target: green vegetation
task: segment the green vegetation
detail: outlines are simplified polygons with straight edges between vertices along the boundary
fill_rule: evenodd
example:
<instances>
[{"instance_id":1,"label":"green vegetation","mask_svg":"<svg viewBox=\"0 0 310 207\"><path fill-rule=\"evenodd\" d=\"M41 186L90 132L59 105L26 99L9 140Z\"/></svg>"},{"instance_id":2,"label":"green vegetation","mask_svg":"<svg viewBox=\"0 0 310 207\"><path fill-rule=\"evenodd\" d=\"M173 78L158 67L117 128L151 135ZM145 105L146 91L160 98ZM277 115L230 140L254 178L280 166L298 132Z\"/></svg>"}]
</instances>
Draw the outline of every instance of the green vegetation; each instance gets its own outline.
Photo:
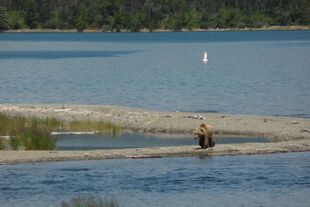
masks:
<instances>
[{"instance_id":1,"label":"green vegetation","mask_svg":"<svg viewBox=\"0 0 310 207\"><path fill-rule=\"evenodd\" d=\"M0 7L0 31L7 29L7 19L5 9L2 7Z\"/></svg>"},{"instance_id":2,"label":"green vegetation","mask_svg":"<svg viewBox=\"0 0 310 207\"><path fill-rule=\"evenodd\" d=\"M0 138L0 150L6 149L5 148L4 141Z\"/></svg>"},{"instance_id":3,"label":"green vegetation","mask_svg":"<svg viewBox=\"0 0 310 207\"><path fill-rule=\"evenodd\" d=\"M64 127L65 131L94 131L108 133L115 135L117 135L121 134L122 130L122 128L120 125L116 125L108 122L100 121L94 121L86 120L82 121L72 121L61 124L63 129Z\"/></svg>"},{"instance_id":4,"label":"green vegetation","mask_svg":"<svg viewBox=\"0 0 310 207\"><path fill-rule=\"evenodd\" d=\"M18 115L14 116L10 116L6 114L0 113L0 136L11 136L9 144L10 144L11 149L16 150L20 149L31 150L51 150L55 148L55 144L53 139L51 137L51 132L56 131L66 132L67 131L96 131L104 133L110 133L114 135L119 135L122 131L122 127L108 122L100 121L92 121L88 120L78 121L60 121L54 118L50 118L26 117ZM4 144L2 140L0 144L0 149L3 148Z\"/></svg>"},{"instance_id":5,"label":"green vegetation","mask_svg":"<svg viewBox=\"0 0 310 207\"><path fill-rule=\"evenodd\" d=\"M11 137L10 141L10 145L13 150L17 150L21 148L22 148L26 150L51 150L55 149L55 141L49 136L51 135L39 131L33 130L20 135L15 137Z\"/></svg>"},{"instance_id":6,"label":"green vegetation","mask_svg":"<svg viewBox=\"0 0 310 207\"><path fill-rule=\"evenodd\" d=\"M310 25L310 0L255 0L251 1L239 0L134 0L64 0L60 1L48 0L0 0L0 6L6 9L7 16L2 8L2 19L6 19L2 25L8 25L8 29L28 28L33 29L76 29L80 31L84 29L100 29L104 31L119 31L123 29L131 31L138 31L145 28L150 30L159 29L170 29L177 30L184 29L232 28L257 27L277 25L283 26L288 25ZM1 28L1 11L0 13L0 28ZM6 26L2 26L2 29L6 29Z\"/></svg>"},{"instance_id":7,"label":"green vegetation","mask_svg":"<svg viewBox=\"0 0 310 207\"><path fill-rule=\"evenodd\" d=\"M60 126L60 122L53 118L48 118L42 119L35 117L26 117L17 115L15 116L10 116L3 113L0 113L0 136L18 136L26 134L32 131L32 130L36 130L38 132L44 132L48 133L59 128Z\"/></svg>"},{"instance_id":8,"label":"green vegetation","mask_svg":"<svg viewBox=\"0 0 310 207\"><path fill-rule=\"evenodd\" d=\"M117 207L119 206L116 201L112 200L103 200L98 198L88 197L79 197L75 198L72 198L70 202L66 202L62 201L61 206L62 207Z\"/></svg>"}]
</instances>

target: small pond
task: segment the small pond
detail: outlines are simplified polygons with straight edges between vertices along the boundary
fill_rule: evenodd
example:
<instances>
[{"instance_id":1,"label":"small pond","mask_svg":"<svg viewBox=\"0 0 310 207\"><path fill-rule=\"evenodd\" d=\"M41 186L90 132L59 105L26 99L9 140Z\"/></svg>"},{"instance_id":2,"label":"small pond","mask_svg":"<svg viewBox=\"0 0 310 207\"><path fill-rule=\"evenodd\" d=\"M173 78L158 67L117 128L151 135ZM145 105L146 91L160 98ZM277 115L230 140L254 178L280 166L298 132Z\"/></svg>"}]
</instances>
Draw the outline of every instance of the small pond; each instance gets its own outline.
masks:
<instances>
[{"instance_id":1,"label":"small pond","mask_svg":"<svg viewBox=\"0 0 310 207\"><path fill-rule=\"evenodd\" d=\"M304 153L292 153L265 155L239 156L190 157L177 158L108 160L74 161L28 164L6 165L0 165L0 207L7 207L50 207L60 206L62 200L68 201L73 197L90 195L103 198L115 198L121 207L161 207L165 206L174 207L202 207L206 206L219 207L308 207L310 202L310 152Z\"/></svg>"},{"instance_id":2,"label":"small pond","mask_svg":"<svg viewBox=\"0 0 310 207\"><path fill-rule=\"evenodd\" d=\"M118 136L99 134L68 135L59 135L53 136L56 141L56 150L84 150L107 149L135 148L151 147L170 146L195 145L198 145L198 141L194 139L193 135L170 135L150 134L128 133L123 133L122 135ZM270 142L265 138L251 137L229 136L220 136L215 138L216 144L227 143L238 143L261 142Z\"/></svg>"}]
</instances>

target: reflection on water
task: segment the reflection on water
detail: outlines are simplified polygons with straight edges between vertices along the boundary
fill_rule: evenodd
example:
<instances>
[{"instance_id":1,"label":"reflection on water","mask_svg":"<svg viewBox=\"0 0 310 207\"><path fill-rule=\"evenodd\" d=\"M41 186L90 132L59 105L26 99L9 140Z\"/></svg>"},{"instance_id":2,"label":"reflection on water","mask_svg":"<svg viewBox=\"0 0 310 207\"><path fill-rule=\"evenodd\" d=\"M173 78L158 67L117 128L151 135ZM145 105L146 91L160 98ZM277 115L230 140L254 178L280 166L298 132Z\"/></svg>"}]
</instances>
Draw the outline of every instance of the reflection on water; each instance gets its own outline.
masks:
<instances>
[{"instance_id":1,"label":"reflection on water","mask_svg":"<svg viewBox=\"0 0 310 207\"><path fill-rule=\"evenodd\" d=\"M56 150L81 150L104 149L136 148L148 147L171 146L194 145L198 145L198 141L194 139L194 135L183 135L165 136L146 134L142 134L124 133L123 135L117 136L99 134L91 135L60 135L54 136L56 143ZM257 142L269 142L266 138L248 137L242 137L227 136L223 137L215 137L216 144L242 143Z\"/></svg>"},{"instance_id":2,"label":"reflection on water","mask_svg":"<svg viewBox=\"0 0 310 207\"><path fill-rule=\"evenodd\" d=\"M25 206L33 207L42 206L57 206L61 200L68 200L72 197L90 195L107 198L114 197L123 207L167 206L186 207L190 206L239 207L245 206L284 207L296 206L301 207L308 207L310 202L310 153L288 153L284 154L246 156L234 156L175 158L124 160L80 161L75 161L48 163L24 164L0 166L0 207Z\"/></svg>"}]
</instances>

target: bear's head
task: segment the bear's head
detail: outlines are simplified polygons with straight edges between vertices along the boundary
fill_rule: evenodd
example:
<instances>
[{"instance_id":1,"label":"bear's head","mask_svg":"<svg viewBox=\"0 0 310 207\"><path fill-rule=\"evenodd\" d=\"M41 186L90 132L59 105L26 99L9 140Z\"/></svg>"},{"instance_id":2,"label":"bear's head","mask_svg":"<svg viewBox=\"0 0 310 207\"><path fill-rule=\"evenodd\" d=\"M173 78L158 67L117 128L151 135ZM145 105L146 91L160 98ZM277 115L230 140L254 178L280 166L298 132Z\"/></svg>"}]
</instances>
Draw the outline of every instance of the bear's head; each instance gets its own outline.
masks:
<instances>
[{"instance_id":1,"label":"bear's head","mask_svg":"<svg viewBox=\"0 0 310 207\"><path fill-rule=\"evenodd\" d=\"M196 129L194 135L195 133L195 139L200 139L205 137L207 131L206 130L204 127L201 126Z\"/></svg>"}]
</instances>

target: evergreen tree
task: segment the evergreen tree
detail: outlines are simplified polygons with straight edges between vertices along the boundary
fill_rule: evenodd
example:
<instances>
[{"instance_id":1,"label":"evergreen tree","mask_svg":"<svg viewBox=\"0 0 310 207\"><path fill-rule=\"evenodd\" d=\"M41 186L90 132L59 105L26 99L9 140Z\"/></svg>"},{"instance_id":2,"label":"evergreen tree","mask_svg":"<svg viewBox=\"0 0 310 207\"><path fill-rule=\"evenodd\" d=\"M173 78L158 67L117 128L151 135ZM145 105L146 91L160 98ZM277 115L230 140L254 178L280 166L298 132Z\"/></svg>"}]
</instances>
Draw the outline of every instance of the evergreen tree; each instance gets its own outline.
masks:
<instances>
[{"instance_id":1,"label":"evergreen tree","mask_svg":"<svg viewBox=\"0 0 310 207\"><path fill-rule=\"evenodd\" d=\"M8 29L7 28L7 19L5 9L2 7L0 7L0 31Z\"/></svg>"},{"instance_id":2,"label":"evergreen tree","mask_svg":"<svg viewBox=\"0 0 310 207\"><path fill-rule=\"evenodd\" d=\"M24 15L26 25L31 29L33 29L37 28L39 24L39 20L38 3L36 0L29 0L25 2L25 8L24 13L25 11L25 17ZM41 7L40 9L42 9Z\"/></svg>"},{"instance_id":3,"label":"evergreen tree","mask_svg":"<svg viewBox=\"0 0 310 207\"><path fill-rule=\"evenodd\" d=\"M225 28L259 27L273 25L310 25L310 0L199 0L0 0L0 7L3 7L1 15L1 29L11 28L12 29L25 28L36 29L34 28L75 29L82 30L86 28L96 28L98 29L118 31L125 29L132 31L138 31L144 28L151 30L156 29L168 29L179 30L185 28L191 29L206 28Z\"/></svg>"}]
</instances>

